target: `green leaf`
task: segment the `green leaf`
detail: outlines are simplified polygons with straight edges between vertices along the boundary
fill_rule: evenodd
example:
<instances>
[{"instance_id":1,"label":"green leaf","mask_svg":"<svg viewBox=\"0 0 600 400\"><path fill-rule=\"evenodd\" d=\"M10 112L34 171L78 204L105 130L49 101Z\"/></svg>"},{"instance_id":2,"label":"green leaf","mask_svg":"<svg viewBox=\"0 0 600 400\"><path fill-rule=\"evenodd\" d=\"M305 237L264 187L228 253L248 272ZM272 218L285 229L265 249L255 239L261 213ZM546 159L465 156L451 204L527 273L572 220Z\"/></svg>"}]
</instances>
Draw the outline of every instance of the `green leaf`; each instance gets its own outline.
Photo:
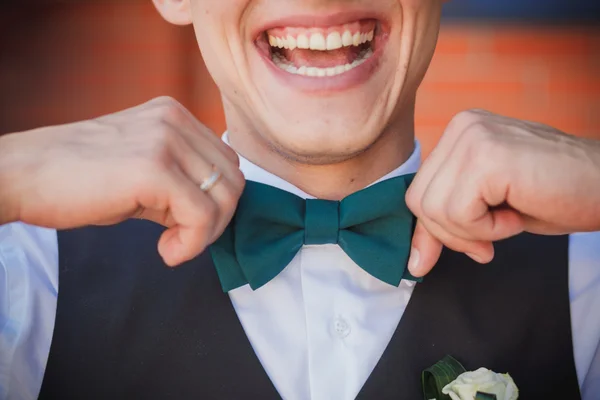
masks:
<instances>
[{"instance_id":1,"label":"green leaf","mask_svg":"<svg viewBox=\"0 0 600 400\"><path fill-rule=\"evenodd\" d=\"M464 367L457 360L447 354L444 358L422 372L422 383L424 396L425 400L435 399L438 400L451 400L450 396L443 394L442 390L446 385L455 380L458 376L466 371Z\"/></svg>"}]
</instances>

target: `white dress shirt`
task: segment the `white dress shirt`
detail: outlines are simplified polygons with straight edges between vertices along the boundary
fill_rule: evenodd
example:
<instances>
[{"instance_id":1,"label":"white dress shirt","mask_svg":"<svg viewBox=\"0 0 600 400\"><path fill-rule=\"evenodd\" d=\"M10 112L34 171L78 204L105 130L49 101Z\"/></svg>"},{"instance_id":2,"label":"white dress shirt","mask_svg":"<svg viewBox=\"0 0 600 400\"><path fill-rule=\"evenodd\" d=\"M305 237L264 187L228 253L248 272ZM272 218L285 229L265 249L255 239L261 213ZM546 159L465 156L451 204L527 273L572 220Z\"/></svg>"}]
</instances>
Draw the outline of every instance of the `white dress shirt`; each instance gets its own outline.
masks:
<instances>
[{"instance_id":1,"label":"white dress shirt","mask_svg":"<svg viewBox=\"0 0 600 400\"><path fill-rule=\"evenodd\" d=\"M393 287L374 278L357 266L336 244L304 246L283 272L260 289L253 291L247 285L229 292L232 303L258 358L283 399L354 399L377 363L391 338L412 294L415 283L403 280L398 287ZM52 338L58 291L58 248L56 231L15 222L0 227L0 399L34 399L40 390ZM597 399L600 387L600 232L570 235L569 264L569 283L575 363L584 400ZM247 179L274 186L305 198L311 196L241 157L240 167ZM417 171L420 161L419 144L407 162L381 180Z\"/></svg>"}]
</instances>

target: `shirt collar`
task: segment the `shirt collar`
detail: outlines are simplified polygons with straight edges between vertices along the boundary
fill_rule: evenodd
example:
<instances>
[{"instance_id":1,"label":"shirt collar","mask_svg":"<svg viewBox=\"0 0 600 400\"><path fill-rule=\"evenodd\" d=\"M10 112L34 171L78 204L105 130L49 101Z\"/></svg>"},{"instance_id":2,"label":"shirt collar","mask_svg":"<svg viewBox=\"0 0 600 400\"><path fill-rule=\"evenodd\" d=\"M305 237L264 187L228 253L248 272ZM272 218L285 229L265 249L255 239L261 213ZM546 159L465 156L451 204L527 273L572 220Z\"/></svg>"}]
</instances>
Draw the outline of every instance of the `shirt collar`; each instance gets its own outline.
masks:
<instances>
[{"instance_id":1,"label":"shirt collar","mask_svg":"<svg viewBox=\"0 0 600 400\"><path fill-rule=\"evenodd\" d=\"M300 189L279 177L267 171L238 154L240 162L240 169L247 180L253 181L275 187L279 189L284 190L304 199L314 199L314 197L306 193ZM415 141L415 147L410 157L401 165L395 169L369 185L370 186L385 180L400 176L417 172L421 162L421 150L419 141ZM222 135L222 140L229 145L227 131Z\"/></svg>"}]
</instances>

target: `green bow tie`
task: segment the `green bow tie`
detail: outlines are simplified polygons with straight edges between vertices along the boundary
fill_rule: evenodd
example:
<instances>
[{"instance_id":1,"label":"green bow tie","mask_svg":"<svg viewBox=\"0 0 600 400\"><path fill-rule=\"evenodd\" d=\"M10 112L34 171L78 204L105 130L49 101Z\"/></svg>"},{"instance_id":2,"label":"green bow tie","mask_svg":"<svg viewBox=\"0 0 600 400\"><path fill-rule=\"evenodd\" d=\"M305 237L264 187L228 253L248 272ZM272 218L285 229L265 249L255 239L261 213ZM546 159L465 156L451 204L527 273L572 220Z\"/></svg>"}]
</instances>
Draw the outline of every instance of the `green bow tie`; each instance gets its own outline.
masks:
<instances>
[{"instance_id":1,"label":"green bow tie","mask_svg":"<svg viewBox=\"0 0 600 400\"><path fill-rule=\"evenodd\" d=\"M247 284L254 290L261 287L280 273L291 261L303 245L338 244L353 261L371 275L396 287L402 279L419 280L408 273L406 268L414 225L414 217L405 204L405 192L415 174L385 180L355 193L340 201L315 200L311 199L305 200L293 194L264 184L248 181L239 202L235 216L223 234L210 248L220 281L225 292Z\"/></svg>"}]
</instances>

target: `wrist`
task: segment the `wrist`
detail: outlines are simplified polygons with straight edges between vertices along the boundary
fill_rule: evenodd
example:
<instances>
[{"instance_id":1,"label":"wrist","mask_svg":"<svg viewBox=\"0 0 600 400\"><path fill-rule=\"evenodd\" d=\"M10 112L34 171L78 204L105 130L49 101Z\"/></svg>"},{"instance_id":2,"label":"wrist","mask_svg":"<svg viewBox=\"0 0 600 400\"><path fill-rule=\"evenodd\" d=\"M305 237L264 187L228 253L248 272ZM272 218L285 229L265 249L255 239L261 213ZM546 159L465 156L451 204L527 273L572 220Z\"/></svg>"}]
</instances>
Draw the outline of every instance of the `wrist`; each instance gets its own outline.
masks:
<instances>
[{"instance_id":1,"label":"wrist","mask_svg":"<svg viewBox=\"0 0 600 400\"><path fill-rule=\"evenodd\" d=\"M589 222L591 226L587 230L600 231L600 140L594 139L580 138L579 141L580 148L582 151L582 160L584 160L583 169L580 174L585 177L586 184L583 191L589 199L583 202L591 207L590 220Z\"/></svg>"},{"instance_id":2,"label":"wrist","mask_svg":"<svg viewBox=\"0 0 600 400\"><path fill-rule=\"evenodd\" d=\"M27 195L26 190L32 181L32 173L39 165L40 159L39 148L42 141L49 136L53 127L47 127L23 132L7 134L0 136L0 225L21 220L21 207Z\"/></svg>"},{"instance_id":3,"label":"wrist","mask_svg":"<svg viewBox=\"0 0 600 400\"><path fill-rule=\"evenodd\" d=\"M18 136L21 133L13 134L0 135L0 225L13 222L18 221L19 217L18 204L18 189L17 184L19 181L19 166L17 160L19 156L18 144L19 140Z\"/></svg>"},{"instance_id":4,"label":"wrist","mask_svg":"<svg viewBox=\"0 0 600 400\"><path fill-rule=\"evenodd\" d=\"M593 186L596 188L597 200L600 208L600 140L594 139L586 139L589 144L589 157L591 161L591 167L595 172L596 180L592 182ZM599 224L600 222L600 214L599 216Z\"/></svg>"}]
</instances>

